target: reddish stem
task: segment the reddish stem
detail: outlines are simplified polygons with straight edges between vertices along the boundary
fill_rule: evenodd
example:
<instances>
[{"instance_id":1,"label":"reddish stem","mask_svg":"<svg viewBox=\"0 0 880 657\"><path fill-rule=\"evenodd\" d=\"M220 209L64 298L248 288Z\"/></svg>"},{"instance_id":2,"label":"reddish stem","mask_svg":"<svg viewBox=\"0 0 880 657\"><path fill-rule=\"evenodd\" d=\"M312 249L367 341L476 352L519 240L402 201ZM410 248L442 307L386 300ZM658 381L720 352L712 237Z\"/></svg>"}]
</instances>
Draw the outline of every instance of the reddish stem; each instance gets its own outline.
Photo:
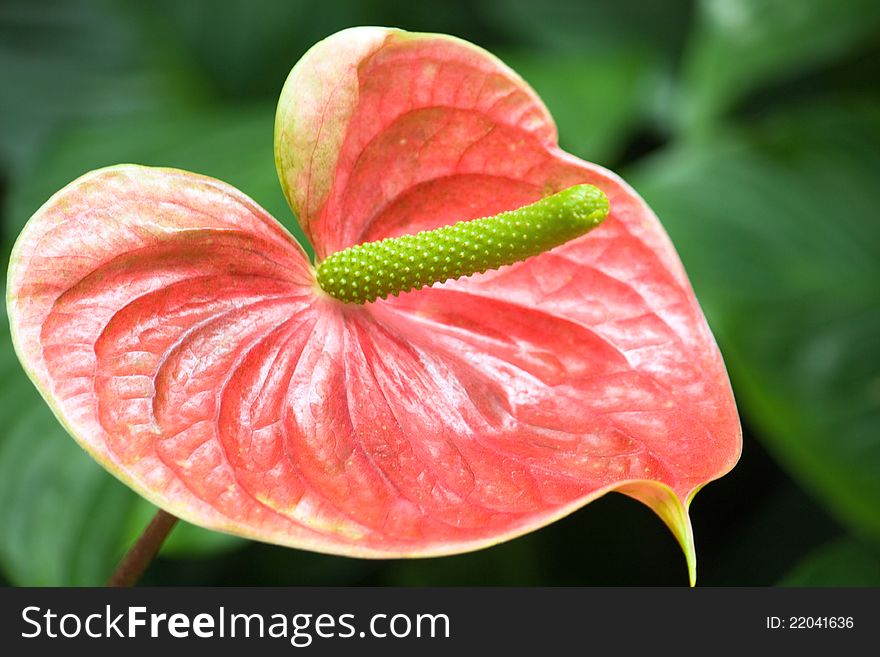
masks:
<instances>
[{"instance_id":1,"label":"reddish stem","mask_svg":"<svg viewBox=\"0 0 880 657\"><path fill-rule=\"evenodd\" d=\"M159 508L156 514L141 535L122 560L106 585L110 587L129 587L135 585L157 553L166 538L177 522L177 517Z\"/></svg>"}]
</instances>

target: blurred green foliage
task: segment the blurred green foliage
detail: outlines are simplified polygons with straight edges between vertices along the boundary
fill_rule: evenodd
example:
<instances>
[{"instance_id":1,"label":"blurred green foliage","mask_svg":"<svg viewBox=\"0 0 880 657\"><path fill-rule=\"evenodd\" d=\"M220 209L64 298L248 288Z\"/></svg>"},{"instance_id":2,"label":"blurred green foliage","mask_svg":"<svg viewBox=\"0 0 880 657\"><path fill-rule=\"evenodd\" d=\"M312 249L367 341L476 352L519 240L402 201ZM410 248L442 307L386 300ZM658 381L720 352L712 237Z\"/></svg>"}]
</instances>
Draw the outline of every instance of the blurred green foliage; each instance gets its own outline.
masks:
<instances>
[{"instance_id":1,"label":"blurred green foliage","mask_svg":"<svg viewBox=\"0 0 880 657\"><path fill-rule=\"evenodd\" d=\"M56 190L90 169L126 161L183 168L218 177L241 188L291 228L296 228L276 180L272 155L273 104L290 68L312 43L345 26L375 24L456 34L498 53L536 88L558 120L562 147L622 172L656 209L682 256L730 368L746 432L743 460L733 473L703 490L692 505L702 585L879 585L880 572L880 186L880 4L870 0L746 0L577 2L561 0L477 0L419 3L390 0L271 1L265 0L118 1L6 0L0 7L0 229L4 255L29 216ZM254 543L180 524L144 581L154 584L579 584L683 584L685 567L674 540L649 510L614 494L541 531L478 553L432 560L364 561L313 554ZM12 585L101 584L152 513L150 506L92 462L60 428L12 354L5 315L0 332L0 574Z\"/></svg>"}]
</instances>

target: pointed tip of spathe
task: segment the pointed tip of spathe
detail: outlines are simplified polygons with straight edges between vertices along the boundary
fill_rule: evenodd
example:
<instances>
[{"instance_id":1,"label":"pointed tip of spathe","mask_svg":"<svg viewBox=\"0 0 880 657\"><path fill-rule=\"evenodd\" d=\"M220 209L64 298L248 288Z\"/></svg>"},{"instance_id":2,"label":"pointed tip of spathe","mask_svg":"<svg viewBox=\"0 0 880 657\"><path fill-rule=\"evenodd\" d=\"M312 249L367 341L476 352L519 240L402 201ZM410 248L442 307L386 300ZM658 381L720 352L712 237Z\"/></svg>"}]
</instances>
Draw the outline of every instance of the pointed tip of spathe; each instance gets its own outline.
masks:
<instances>
[{"instance_id":1,"label":"pointed tip of spathe","mask_svg":"<svg viewBox=\"0 0 880 657\"><path fill-rule=\"evenodd\" d=\"M641 501L654 511L664 522L676 538L685 556L690 587L696 586L697 562L692 526L688 510L689 503L693 497L693 493L683 500L668 486L652 479L628 482L615 489L619 492Z\"/></svg>"}]
</instances>

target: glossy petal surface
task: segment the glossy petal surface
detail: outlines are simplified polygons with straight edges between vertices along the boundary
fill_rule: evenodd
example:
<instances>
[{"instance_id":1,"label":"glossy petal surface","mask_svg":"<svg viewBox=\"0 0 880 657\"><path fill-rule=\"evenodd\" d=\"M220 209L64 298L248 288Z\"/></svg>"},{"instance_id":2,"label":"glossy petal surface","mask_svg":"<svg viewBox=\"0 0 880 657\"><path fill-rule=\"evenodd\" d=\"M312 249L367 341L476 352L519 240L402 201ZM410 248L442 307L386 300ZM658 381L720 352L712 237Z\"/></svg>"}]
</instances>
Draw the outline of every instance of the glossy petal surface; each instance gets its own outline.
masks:
<instances>
[{"instance_id":1,"label":"glossy petal surface","mask_svg":"<svg viewBox=\"0 0 880 657\"><path fill-rule=\"evenodd\" d=\"M649 503L673 529L694 565L687 505L697 488L728 471L738 458L741 433L722 361L677 256L653 213L627 185L610 172L560 152L552 119L527 84L492 56L458 39L360 27L333 36L314 47L293 70L281 96L276 123L276 159L282 186L320 258L347 246L516 208L583 181L600 187L611 199L611 216L594 232L526 262L363 306L346 306L321 294L305 255L283 228L252 202L223 183L184 172L128 166L92 172L58 193L32 218L16 247L10 272L9 303L17 348L31 375L70 432L107 468L162 507L200 524L288 545L358 556L437 555L477 548L537 528L614 489Z\"/></svg>"}]
</instances>

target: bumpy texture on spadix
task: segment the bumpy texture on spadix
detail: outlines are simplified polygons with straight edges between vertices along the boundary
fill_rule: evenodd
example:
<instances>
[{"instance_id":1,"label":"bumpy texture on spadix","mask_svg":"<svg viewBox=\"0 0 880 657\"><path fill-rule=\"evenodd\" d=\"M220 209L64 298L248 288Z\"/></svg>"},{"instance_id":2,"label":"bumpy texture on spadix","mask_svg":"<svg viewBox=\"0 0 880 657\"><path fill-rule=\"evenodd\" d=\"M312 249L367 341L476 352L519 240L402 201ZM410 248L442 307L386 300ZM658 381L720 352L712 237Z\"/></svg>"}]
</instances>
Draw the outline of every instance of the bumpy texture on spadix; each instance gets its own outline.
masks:
<instances>
[{"instance_id":1,"label":"bumpy texture on spadix","mask_svg":"<svg viewBox=\"0 0 880 657\"><path fill-rule=\"evenodd\" d=\"M584 234L601 223L608 214L608 199L602 192L592 185L577 185L530 205L494 216L463 221L428 231L356 245L331 255L320 263L317 269L317 279L322 289L337 299L351 303L363 303L440 282L480 273L532 257Z\"/></svg>"},{"instance_id":2,"label":"bumpy texture on spadix","mask_svg":"<svg viewBox=\"0 0 880 657\"><path fill-rule=\"evenodd\" d=\"M290 546L364 557L439 555L484 547L545 525L609 491L620 491L650 505L674 531L694 565L687 506L699 487L731 469L741 449L738 419L723 363L677 256L653 213L621 178L558 149L555 127L544 105L518 76L489 54L458 39L377 28L358 28L339 33L313 47L295 67L283 89L276 118L276 158L281 184L320 260L347 247L519 208L577 184L592 184L608 195L611 211L603 224L584 236L512 266L362 305L344 304L321 292L306 254L277 221L231 186L189 172L124 165L88 173L56 194L33 216L14 247L6 292L15 345L26 369L69 432L108 470L167 511L201 525Z\"/></svg>"}]
</instances>

